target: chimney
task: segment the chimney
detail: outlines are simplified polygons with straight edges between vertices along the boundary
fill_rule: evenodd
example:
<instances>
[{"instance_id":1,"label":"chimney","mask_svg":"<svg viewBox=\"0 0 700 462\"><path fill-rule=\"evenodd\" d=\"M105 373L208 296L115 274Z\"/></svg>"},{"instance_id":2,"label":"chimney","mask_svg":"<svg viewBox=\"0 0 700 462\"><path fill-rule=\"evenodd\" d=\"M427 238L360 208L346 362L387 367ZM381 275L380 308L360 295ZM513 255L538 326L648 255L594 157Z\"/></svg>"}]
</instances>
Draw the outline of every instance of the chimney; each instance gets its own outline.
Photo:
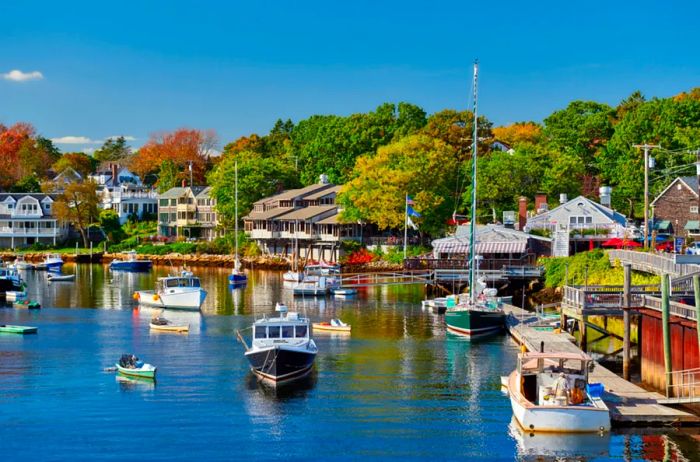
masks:
<instances>
[{"instance_id":1,"label":"chimney","mask_svg":"<svg viewBox=\"0 0 700 462\"><path fill-rule=\"evenodd\" d=\"M117 178L118 172L118 165L115 163L111 163L110 166L112 178L112 186L114 187L118 185L118 176Z\"/></svg>"},{"instance_id":2,"label":"chimney","mask_svg":"<svg viewBox=\"0 0 700 462\"><path fill-rule=\"evenodd\" d=\"M601 186L599 189L600 204L610 208L611 205L611 198L612 188L607 186Z\"/></svg>"},{"instance_id":3,"label":"chimney","mask_svg":"<svg viewBox=\"0 0 700 462\"><path fill-rule=\"evenodd\" d=\"M546 194L542 193L537 193L535 196L535 210L536 214L540 214L545 212L548 211L547 197Z\"/></svg>"},{"instance_id":4,"label":"chimney","mask_svg":"<svg viewBox=\"0 0 700 462\"><path fill-rule=\"evenodd\" d=\"M181 184L182 188L185 188L186 186L186 181L187 180L183 179Z\"/></svg>"},{"instance_id":5,"label":"chimney","mask_svg":"<svg viewBox=\"0 0 700 462\"><path fill-rule=\"evenodd\" d=\"M561 206L567 202L568 202L568 197L566 193L560 193L560 197L559 200Z\"/></svg>"},{"instance_id":6,"label":"chimney","mask_svg":"<svg viewBox=\"0 0 700 462\"><path fill-rule=\"evenodd\" d=\"M523 231L527 221L527 198L522 195L519 199L518 225L518 230Z\"/></svg>"}]
</instances>

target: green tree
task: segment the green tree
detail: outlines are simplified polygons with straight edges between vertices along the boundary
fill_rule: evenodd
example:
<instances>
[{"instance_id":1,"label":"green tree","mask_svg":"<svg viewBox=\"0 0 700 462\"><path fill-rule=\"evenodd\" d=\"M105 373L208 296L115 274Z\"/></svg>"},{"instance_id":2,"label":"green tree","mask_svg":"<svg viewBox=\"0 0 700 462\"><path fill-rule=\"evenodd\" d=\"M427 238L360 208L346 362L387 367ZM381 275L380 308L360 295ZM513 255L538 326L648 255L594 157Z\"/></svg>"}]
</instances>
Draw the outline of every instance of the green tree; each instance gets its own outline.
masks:
<instances>
[{"instance_id":1,"label":"green tree","mask_svg":"<svg viewBox=\"0 0 700 462\"><path fill-rule=\"evenodd\" d=\"M41 192L41 186L39 180L36 175L30 175L21 179L16 183L10 187L9 191L13 193L32 193Z\"/></svg>"},{"instance_id":2,"label":"green tree","mask_svg":"<svg viewBox=\"0 0 700 462\"><path fill-rule=\"evenodd\" d=\"M101 147L94 152L93 156L96 160L101 162L106 161L118 162L127 160L132 155L131 147L127 144L126 139L122 136L107 139Z\"/></svg>"},{"instance_id":3,"label":"green tree","mask_svg":"<svg viewBox=\"0 0 700 462\"><path fill-rule=\"evenodd\" d=\"M99 222L101 227L111 243L118 243L125 238L125 233L121 226L119 216L117 212L110 209L100 211L99 216Z\"/></svg>"},{"instance_id":4,"label":"green tree","mask_svg":"<svg viewBox=\"0 0 700 462\"><path fill-rule=\"evenodd\" d=\"M178 179L180 174L180 170L173 160L165 160L160 165L157 184L157 189L160 194L174 187L178 186Z\"/></svg>"},{"instance_id":5,"label":"green tree","mask_svg":"<svg viewBox=\"0 0 700 462\"><path fill-rule=\"evenodd\" d=\"M239 219L251 211L254 202L264 197L272 195L281 190L298 186L297 178L292 166L275 157L264 157L257 153L249 151L244 151L231 155L225 155L209 175L208 182L212 187L212 196L218 201L216 206L220 220L226 227L233 227L235 214L235 165L238 160L238 205Z\"/></svg>"},{"instance_id":6,"label":"green tree","mask_svg":"<svg viewBox=\"0 0 700 462\"><path fill-rule=\"evenodd\" d=\"M80 152L72 152L63 154L52 166L52 168L56 173L60 173L68 168L72 168L83 177L83 179L87 178L95 169L95 163L92 157Z\"/></svg>"}]
</instances>

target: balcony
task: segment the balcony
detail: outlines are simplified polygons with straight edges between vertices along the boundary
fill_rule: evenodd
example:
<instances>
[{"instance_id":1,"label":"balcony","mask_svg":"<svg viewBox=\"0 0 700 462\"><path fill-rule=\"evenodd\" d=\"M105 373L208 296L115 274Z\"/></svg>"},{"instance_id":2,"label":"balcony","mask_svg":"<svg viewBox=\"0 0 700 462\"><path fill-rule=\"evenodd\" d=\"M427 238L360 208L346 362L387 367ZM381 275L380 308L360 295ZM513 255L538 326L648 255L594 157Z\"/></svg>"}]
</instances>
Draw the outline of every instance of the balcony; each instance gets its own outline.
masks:
<instances>
[{"instance_id":1,"label":"balcony","mask_svg":"<svg viewBox=\"0 0 700 462\"><path fill-rule=\"evenodd\" d=\"M249 234L252 239L274 239L280 237L280 233L277 231L272 231L265 229L256 229L249 231Z\"/></svg>"},{"instance_id":2,"label":"balcony","mask_svg":"<svg viewBox=\"0 0 700 462\"><path fill-rule=\"evenodd\" d=\"M196 219L192 218L193 219L177 219L176 224L176 226L180 227L185 226L193 226L198 224L198 222Z\"/></svg>"},{"instance_id":3,"label":"balcony","mask_svg":"<svg viewBox=\"0 0 700 462\"><path fill-rule=\"evenodd\" d=\"M196 205L194 204L178 204L176 208L177 212L196 212Z\"/></svg>"},{"instance_id":4,"label":"balcony","mask_svg":"<svg viewBox=\"0 0 700 462\"><path fill-rule=\"evenodd\" d=\"M112 191L109 196L113 202L121 201L127 199L150 199L157 200L158 196L157 192L153 191Z\"/></svg>"},{"instance_id":5,"label":"balcony","mask_svg":"<svg viewBox=\"0 0 700 462\"><path fill-rule=\"evenodd\" d=\"M5 237L10 236L52 236L60 234L58 228L20 228L0 227L0 235Z\"/></svg>"}]
</instances>

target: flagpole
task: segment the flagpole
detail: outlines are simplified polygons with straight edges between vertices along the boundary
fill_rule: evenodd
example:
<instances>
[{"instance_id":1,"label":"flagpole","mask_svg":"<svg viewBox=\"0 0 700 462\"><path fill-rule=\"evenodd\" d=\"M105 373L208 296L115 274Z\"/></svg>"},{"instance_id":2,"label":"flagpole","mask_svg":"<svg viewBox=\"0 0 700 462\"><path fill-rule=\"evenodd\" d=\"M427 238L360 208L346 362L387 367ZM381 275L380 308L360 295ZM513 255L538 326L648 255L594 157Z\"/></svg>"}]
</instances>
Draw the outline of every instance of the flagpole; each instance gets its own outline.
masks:
<instances>
[{"instance_id":1,"label":"flagpole","mask_svg":"<svg viewBox=\"0 0 700 462\"><path fill-rule=\"evenodd\" d=\"M404 228L404 238L403 253L404 261L407 257L407 238L408 216L408 196L406 193L405 198L405 207Z\"/></svg>"}]
</instances>

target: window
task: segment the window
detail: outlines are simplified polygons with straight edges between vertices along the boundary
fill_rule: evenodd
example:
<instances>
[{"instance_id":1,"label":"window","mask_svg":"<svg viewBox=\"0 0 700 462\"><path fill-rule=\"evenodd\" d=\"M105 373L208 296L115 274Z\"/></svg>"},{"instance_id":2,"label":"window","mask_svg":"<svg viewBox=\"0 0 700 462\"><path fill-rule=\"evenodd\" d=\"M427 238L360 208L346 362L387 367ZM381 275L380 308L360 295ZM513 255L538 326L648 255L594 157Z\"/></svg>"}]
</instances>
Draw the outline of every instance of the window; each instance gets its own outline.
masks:
<instances>
[{"instance_id":1,"label":"window","mask_svg":"<svg viewBox=\"0 0 700 462\"><path fill-rule=\"evenodd\" d=\"M306 337L307 333L307 326L296 326L295 331L295 337L300 338Z\"/></svg>"},{"instance_id":2,"label":"window","mask_svg":"<svg viewBox=\"0 0 700 462\"><path fill-rule=\"evenodd\" d=\"M588 224L592 224L592 218L591 216L587 216L586 218L585 216L585 223Z\"/></svg>"},{"instance_id":3,"label":"window","mask_svg":"<svg viewBox=\"0 0 700 462\"><path fill-rule=\"evenodd\" d=\"M278 326L271 326L269 327L268 328L268 338L279 338L280 336L280 327Z\"/></svg>"},{"instance_id":4,"label":"window","mask_svg":"<svg viewBox=\"0 0 700 462\"><path fill-rule=\"evenodd\" d=\"M163 206L168 206L168 199L160 199L159 204L159 205L165 207Z\"/></svg>"},{"instance_id":5,"label":"window","mask_svg":"<svg viewBox=\"0 0 700 462\"><path fill-rule=\"evenodd\" d=\"M693 214L697 214L698 212L698 206L691 206L690 209L690 213Z\"/></svg>"},{"instance_id":6,"label":"window","mask_svg":"<svg viewBox=\"0 0 700 462\"><path fill-rule=\"evenodd\" d=\"M166 213L162 213L161 212L159 221L162 223L164 223L168 222L168 214Z\"/></svg>"},{"instance_id":7,"label":"window","mask_svg":"<svg viewBox=\"0 0 700 462\"><path fill-rule=\"evenodd\" d=\"M171 199L170 201L170 205L172 206L176 206L177 201L175 200L177 199Z\"/></svg>"},{"instance_id":8,"label":"window","mask_svg":"<svg viewBox=\"0 0 700 462\"><path fill-rule=\"evenodd\" d=\"M293 338L294 336L294 326L288 325L290 326L283 326L282 329L282 337L285 338Z\"/></svg>"},{"instance_id":9,"label":"window","mask_svg":"<svg viewBox=\"0 0 700 462\"><path fill-rule=\"evenodd\" d=\"M266 338L266 327L264 326L256 326L255 329L255 338L258 339L262 339Z\"/></svg>"}]
</instances>

